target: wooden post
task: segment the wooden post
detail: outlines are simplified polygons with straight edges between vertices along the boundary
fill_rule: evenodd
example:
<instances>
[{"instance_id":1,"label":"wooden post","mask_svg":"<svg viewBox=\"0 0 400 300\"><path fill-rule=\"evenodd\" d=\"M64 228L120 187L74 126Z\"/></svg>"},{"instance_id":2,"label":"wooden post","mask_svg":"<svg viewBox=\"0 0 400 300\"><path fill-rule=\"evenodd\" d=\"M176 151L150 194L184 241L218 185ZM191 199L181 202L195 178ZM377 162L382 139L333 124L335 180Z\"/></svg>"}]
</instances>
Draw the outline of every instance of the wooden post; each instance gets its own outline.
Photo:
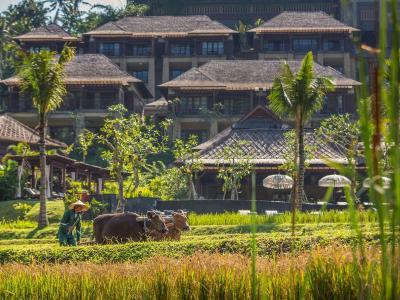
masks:
<instances>
[{"instance_id":1,"label":"wooden post","mask_svg":"<svg viewBox=\"0 0 400 300\"><path fill-rule=\"evenodd\" d=\"M88 174L88 194L91 194L91 172L89 169Z\"/></svg>"},{"instance_id":2,"label":"wooden post","mask_svg":"<svg viewBox=\"0 0 400 300\"><path fill-rule=\"evenodd\" d=\"M53 168L54 170L53 162L51 162L50 165L49 183L49 189L51 196L53 192Z\"/></svg>"}]
</instances>

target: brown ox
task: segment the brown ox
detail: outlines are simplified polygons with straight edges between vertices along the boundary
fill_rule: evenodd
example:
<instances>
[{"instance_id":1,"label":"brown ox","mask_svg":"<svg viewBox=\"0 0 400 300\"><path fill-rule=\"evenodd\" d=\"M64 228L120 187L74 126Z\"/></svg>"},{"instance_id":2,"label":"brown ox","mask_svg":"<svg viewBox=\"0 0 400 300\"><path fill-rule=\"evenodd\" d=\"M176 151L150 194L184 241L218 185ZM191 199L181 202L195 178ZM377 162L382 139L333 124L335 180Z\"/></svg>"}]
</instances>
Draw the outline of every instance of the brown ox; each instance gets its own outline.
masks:
<instances>
[{"instance_id":1,"label":"brown ox","mask_svg":"<svg viewBox=\"0 0 400 300\"><path fill-rule=\"evenodd\" d=\"M152 239L157 241L169 239L170 240L180 240L182 231L186 231L190 230L189 224L188 223L186 214L181 211L180 212L176 212L172 214L172 218L164 218L168 231L167 233L162 233L154 231L151 232L150 235Z\"/></svg>"},{"instance_id":2,"label":"brown ox","mask_svg":"<svg viewBox=\"0 0 400 300\"><path fill-rule=\"evenodd\" d=\"M133 213L120 213L116 214L108 214L97 217L94 221L94 236L97 243L114 242L141 241L146 240L148 235L152 232L156 232L164 234L168 232L167 228L164 221L160 216L155 214L145 218Z\"/></svg>"}]
</instances>

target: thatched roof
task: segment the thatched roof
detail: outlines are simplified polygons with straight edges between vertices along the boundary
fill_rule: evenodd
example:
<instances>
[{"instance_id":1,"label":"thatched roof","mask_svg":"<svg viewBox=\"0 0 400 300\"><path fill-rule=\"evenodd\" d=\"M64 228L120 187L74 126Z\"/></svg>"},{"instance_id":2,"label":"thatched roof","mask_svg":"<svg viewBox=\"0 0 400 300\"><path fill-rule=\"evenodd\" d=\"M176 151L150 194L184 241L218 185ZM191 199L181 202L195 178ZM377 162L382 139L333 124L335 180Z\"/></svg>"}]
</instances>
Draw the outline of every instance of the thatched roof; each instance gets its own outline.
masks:
<instances>
[{"instance_id":1,"label":"thatched roof","mask_svg":"<svg viewBox=\"0 0 400 300\"><path fill-rule=\"evenodd\" d=\"M79 39L70 35L63 29L59 26L55 24L48 24L50 25L43 26L36 28L29 32L14 38L15 40L26 41L44 41L48 40L55 41L62 41L66 42L71 41L76 41Z\"/></svg>"},{"instance_id":2,"label":"thatched roof","mask_svg":"<svg viewBox=\"0 0 400 300\"><path fill-rule=\"evenodd\" d=\"M351 27L337 20L333 17L323 12L284 12L267 21L260 26L249 31L259 34L266 33L300 32L346 32L350 33L355 31L359 31L358 29Z\"/></svg>"},{"instance_id":3,"label":"thatched roof","mask_svg":"<svg viewBox=\"0 0 400 300\"><path fill-rule=\"evenodd\" d=\"M115 35L138 37L182 37L196 35L225 35L235 33L237 32L216 21L211 20L208 16L202 15L198 16L151 16L135 17L133 16L125 17L117 21L107 23L90 32L85 33L85 35L98 35L102 36Z\"/></svg>"},{"instance_id":4,"label":"thatched roof","mask_svg":"<svg viewBox=\"0 0 400 300\"><path fill-rule=\"evenodd\" d=\"M243 90L266 89L271 89L274 79L280 76L282 65L284 61L272 60L214 60L205 64L200 67L196 67L191 69L172 80L159 86L162 88L198 89L223 90ZM359 85L359 82L346 77L342 74L331 67L326 67L314 62L314 72L316 77L330 77L337 87L349 87ZM287 61L292 71L295 72L301 67L301 61Z\"/></svg>"},{"instance_id":5,"label":"thatched roof","mask_svg":"<svg viewBox=\"0 0 400 300\"><path fill-rule=\"evenodd\" d=\"M276 167L285 163L288 155L292 150L288 145L285 133L290 130L289 126L283 123L278 123L276 117L271 116L272 112L263 106L259 106L239 121L220 133L210 140L196 147L200 152L199 158L206 167L212 168L222 163L226 163L223 158L223 149L230 146L236 146L242 149L246 154L252 163L259 167L274 166ZM305 143L311 146L312 152L312 159L307 161L311 167L322 166L326 165L327 160L343 163L347 162L345 155L332 145L318 139L313 131L307 131L305 134Z\"/></svg>"},{"instance_id":6,"label":"thatched roof","mask_svg":"<svg viewBox=\"0 0 400 300\"><path fill-rule=\"evenodd\" d=\"M20 122L10 116L6 115L0 115L0 143L15 143L24 142L32 145L37 144L39 140L39 136L37 132L31 128ZM67 145L59 141L50 138L46 138L46 145L53 148L66 148Z\"/></svg>"},{"instance_id":7,"label":"thatched roof","mask_svg":"<svg viewBox=\"0 0 400 300\"><path fill-rule=\"evenodd\" d=\"M124 85L135 84L145 88L144 83L140 80L123 71L108 58L101 54L79 54L74 57L71 62L66 65L65 70L66 77L65 80L65 84L70 85ZM0 83L7 85L18 85L20 81L18 76L13 76L13 77L0 81Z\"/></svg>"}]
</instances>

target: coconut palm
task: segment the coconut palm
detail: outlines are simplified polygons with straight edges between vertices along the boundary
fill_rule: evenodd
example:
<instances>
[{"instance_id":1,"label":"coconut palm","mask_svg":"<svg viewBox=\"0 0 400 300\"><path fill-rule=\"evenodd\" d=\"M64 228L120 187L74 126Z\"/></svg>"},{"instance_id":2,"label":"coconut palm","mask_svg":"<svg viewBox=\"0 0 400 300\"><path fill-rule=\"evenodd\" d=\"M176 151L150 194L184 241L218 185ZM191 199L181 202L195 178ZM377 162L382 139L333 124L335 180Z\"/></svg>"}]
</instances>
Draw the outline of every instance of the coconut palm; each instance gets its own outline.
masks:
<instances>
[{"instance_id":1,"label":"coconut palm","mask_svg":"<svg viewBox=\"0 0 400 300\"><path fill-rule=\"evenodd\" d=\"M21 53L22 59L21 63L18 67L18 74L21 79L20 86L21 91L32 98L33 105L38 111L38 123L39 140L38 144L39 148L41 180L40 185L40 210L38 224L39 228L47 226L48 222L46 206L47 201L46 196L46 149L45 140L47 132L48 113L58 108L61 104L66 93L66 88L64 82L64 68L66 63L71 60L74 55L74 50L66 46L58 57L55 52L44 50L37 53Z\"/></svg>"},{"instance_id":2,"label":"coconut palm","mask_svg":"<svg viewBox=\"0 0 400 300\"><path fill-rule=\"evenodd\" d=\"M294 74L287 63L282 64L282 72L281 76L275 79L270 95L268 97L270 102L269 106L271 110L284 119L292 120L295 122L296 142L295 160L296 170L293 204L293 211L300 204L303 196L305 155L304 144L304 125L312 116L322 108L324 100L328 92L334 89L333 83L330 79L322 77L315 77L313 70L313 56L311 51L304 58L297 74Z\"/></svg>"}]
</instances>

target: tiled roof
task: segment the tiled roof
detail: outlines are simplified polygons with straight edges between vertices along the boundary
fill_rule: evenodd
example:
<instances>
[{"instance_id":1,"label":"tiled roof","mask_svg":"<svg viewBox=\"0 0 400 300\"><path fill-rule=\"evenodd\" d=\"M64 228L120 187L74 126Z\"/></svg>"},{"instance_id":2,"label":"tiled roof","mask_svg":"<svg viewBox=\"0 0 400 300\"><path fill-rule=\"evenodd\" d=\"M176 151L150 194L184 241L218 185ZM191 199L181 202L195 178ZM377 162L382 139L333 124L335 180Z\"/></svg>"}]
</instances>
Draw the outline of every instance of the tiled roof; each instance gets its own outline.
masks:
<instances>
[{"instance_id":1,"label":"tiled roof","mask_svg":"<svg viewBox=\"0 0 400 300\"><path fill-rule=\"evenodd\" d=\"M30 144L37 144L39 140L39 136L37 132L36 132L31 128L27 126L13 118L7 115L0 115L0 141L13 143L26 142ZM67 145L59 141L50 138L46 138L46 145L51 147L60 148L66 148Z\"/></svg>"},{"instance_id":2,"label":"tiled roof","mask_svg":"<svg viewBox=\"0 0 400 300\"><path fill-rule=\"evenodd\" d=\"M23 41L30 40L32 41L37 40L50 40L71 41L75 41L78 39L77 38L70 35L59 26L55 24L48 24L50 25L43 26L36 28L29 32L19 36L15 37L15 40L25 40Z\"/></svg>"},{"instance_id":3,"label":"tiled roof","mask_svg":"<svg viewBox=\"0 0 400 300\"><path fill-rule=\"evenodd\" d=\"M219 134L210 140L196 147L200 152L200 160L207 166L214 166L223 162L223 148L230 146L236 146L241 148L243 152L248 154L252 163L259 166L278 166L286 162L285 160L287 153L291 151L284 134L290 130L287 125L282 125L279 129L275 126L265 126L269 115L261 116L255 113L258 110L265 110L270 113L266 108L259 106L245 118ZM316 136L312 130L305 133L305 144L310 145L312 150L312 159L309 160L310 165L325 165L327 160L335 161L339 163L346 163L346 158L340 150L331 145L316 138Z\"/></svg>"},{"instance_id":4,"label":"tiled roof","mask_svg":"<svg viewBox=\"0 0 400 300\"><path fill-rule=\"evenodd\" d=\"M198 16L151 16L135 17L133 16L125 17L117 21L107 23L90 32L84 34L86 35L116 35L139 36L173 36L204 35L212 35L236 33L237 32L216 21L211 20L208 16L202 15Z\"/></svg>"},{"instance_id":5,"label":"tiled roof","mask_svg":"<svg viewBox=\"0 0 400 300\"><path fill-rule=\"evenodd\" d=\"M333 17L323 12L284 12L267 21L260 26L249 31L252 32L261 33L274 32L349 32L360 31L357 29L349 26L337 20Z\"/></svg>"},{"instance_id":6,"label":"tiled roof","mask_svg":"<svg viewBox=\"0 0 400 300\"><path fill-rule=\"evenodd\" d=\"M161 85L159 87L170 88L188 88L192 89L199 88L221 89L230 90L253 90L257 88L271 89L274 80L281 74L283 61L277 60L214 60L205 64L200 67L196 67L191 69L172 80ZM352 86L359 85L358 82L346 77L341 73L330 67L322 66L318 63L314 63L314 72L316 77L330 77L336 86ZM292 71L297 72L301 65L301 60L287 61Z\"/></svg>"},{"instance_id":7,"label":"tiled roof","mask_svg":"<svg viewBox=\"0 0 400 300\"><path fill-rule=\"evenodd\" d=\"M135 83L144 85L144 83L140 80L123 71L108 58L101 54L78 54L66 65L65 70L66 76L65 83L70 85L77 84L85 84L108 85L113 84L126 85L130 83ZM0 82L6 85L16 85L20 82L18 76L13 76Z\"/></svg>"}]
</instances>

